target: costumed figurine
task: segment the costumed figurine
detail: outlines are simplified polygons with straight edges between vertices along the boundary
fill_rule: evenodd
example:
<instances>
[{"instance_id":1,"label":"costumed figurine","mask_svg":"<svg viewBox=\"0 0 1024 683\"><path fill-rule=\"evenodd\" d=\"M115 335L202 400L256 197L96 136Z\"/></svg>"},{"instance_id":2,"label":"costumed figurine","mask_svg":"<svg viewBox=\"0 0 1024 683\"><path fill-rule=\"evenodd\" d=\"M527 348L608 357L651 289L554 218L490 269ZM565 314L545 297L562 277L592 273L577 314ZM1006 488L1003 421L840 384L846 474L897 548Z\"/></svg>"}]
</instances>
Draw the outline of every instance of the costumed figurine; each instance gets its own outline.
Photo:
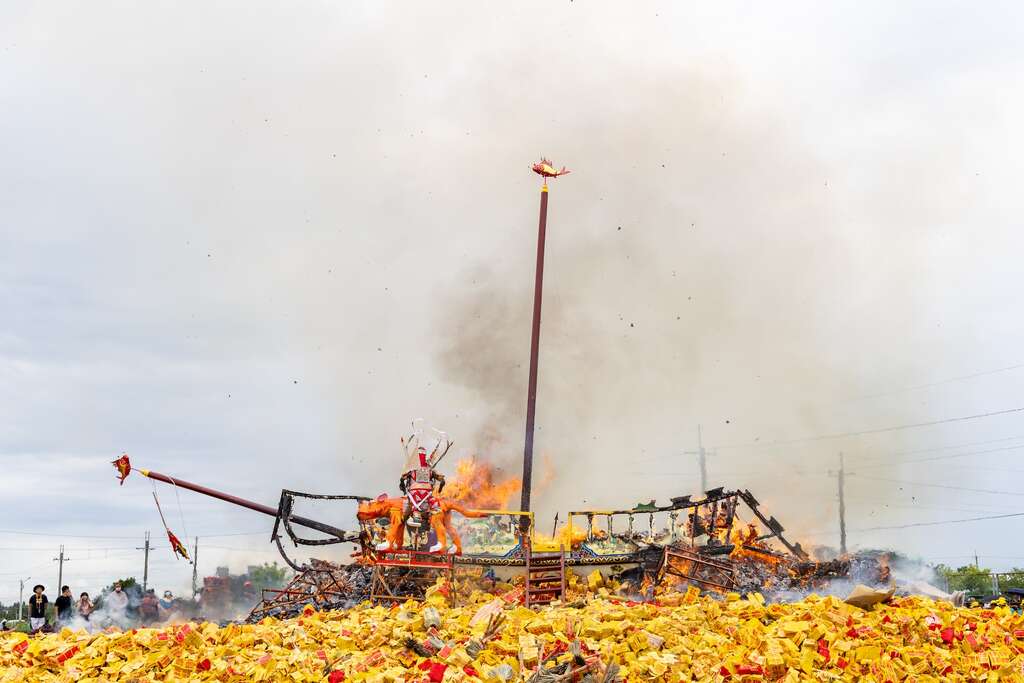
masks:
<instances>
[{"instance_id":1,"label":"costumed figurine","mask_svg":"<svg viewBox=\"0 0 1024 683\"><path fill-rule=\"evenodd\" d=\"M366 535L367 546L372 539L375 551L389 553L399 552L406 548L406 532L411 529L413 538L412 550L419 551L423 537L437 539L429 548L430 553L462 554L461 539L452 521L452 514L456 512L466 518L482 518L487 516L487 512L467 508L455 500L440 497L446 479L437 470L437 466L454 444L443 431L433 430L437 436L431 451L422 446L422 431L416 428L417 419L411 435L401 439L405 463L399 483L402 496L393 498L384 493L372 500L364 500L358 506L357 517ZM383 519L388 519L386 531L377 522Z\"/></svg>"},{"instance_id":2,"label":"costumed figurine","mask_svg":"<svg viewBox=\"0 0 1024 683\"><path fill-rule=\"evenodd\" d=\"M428 526L431 516L440 512L441 508L437 495L444 489L445 477L435 470L437 465L450 449L453 444L447 437L438 440L432 451L428 452L419 442L418 435L414 434L407 439L402 439L403 451L406 457L406 463L398 486L405 497L403 513L407 526L415 531ZM431 552L437 552L441 547L431 548Z\"/></svg>"}]
</instances>

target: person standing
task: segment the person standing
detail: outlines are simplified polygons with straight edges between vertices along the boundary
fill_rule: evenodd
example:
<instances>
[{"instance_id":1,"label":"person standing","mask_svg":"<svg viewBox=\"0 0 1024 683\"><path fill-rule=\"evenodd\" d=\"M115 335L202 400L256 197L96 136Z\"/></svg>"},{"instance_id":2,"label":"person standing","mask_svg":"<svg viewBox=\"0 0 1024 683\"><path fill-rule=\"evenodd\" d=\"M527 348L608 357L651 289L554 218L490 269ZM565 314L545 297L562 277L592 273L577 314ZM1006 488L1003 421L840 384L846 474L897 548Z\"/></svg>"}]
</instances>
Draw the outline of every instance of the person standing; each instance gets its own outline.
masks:
<instances>
[{"instance_id":1,"label":"person standing","mask_svg":"<svg viewBox=\"0 0 1024 683\"><path fill-rule=\"evenodd\" d=\"M158 602L160 621L166 621L171 618L171 614L175 606L173 593L169 590L165 590L162 598Z\"/></svg>"},{"instance_id":2,"label":"person standing","mask_svg":"<svg viewBox=\"0 0 1024 683\"><path fill-rule=\"evenodd\" d=\"M54 603L56 611L56 623L61 626L66 624L71 620L73 612L73 602L71 590L67 585L61 586L61 593Z\"/></svg>"},{"instance_id":3,"label":"person standing","mask_svg":"<svg viewBox=\"0 0 1024 683\"><path fill-rule=\"evenodd\" d=\"M93 612L94 606L87 592L82 592L80 598L77 604L77 611L79 616L88 622L90 614Z\"/></svg>"},{"instance_id":4,"label":"person standing","mask_svg":"<svg viewBox=\"0 0 1024 683\"><path fill-rule=\"evenodd\" d=\"M40 631L46 626L46 608L48 603L48 599L44 592L45 588L43 585L39 584L34 586L32 595L29 600L29 624L31 632L35 633Z\"/></svg>"},{"instance_id":5,"label":"person standing","mask_svg":"<svg viewBox=\"0 0 1024 683\"><path fill-rule=\"evenodd\" d=\"M139 615L142 626L150 626L156 623L159 619L159 609L158 600L153 589L148 589L143 598L139 606Z\"/></svg>"},{"instance_id":6,"label":"person standing","mask_svg":"<svg viewBox=\"0 0 1024 683\"><path fill-rule=\"evenodd\" d=\"M122 589L122 583L116 582L111 592L104 596L103 601L109 615L116 625L123 628L126 626L128 599L127 595Z\"/></svg>"}]
</instances>

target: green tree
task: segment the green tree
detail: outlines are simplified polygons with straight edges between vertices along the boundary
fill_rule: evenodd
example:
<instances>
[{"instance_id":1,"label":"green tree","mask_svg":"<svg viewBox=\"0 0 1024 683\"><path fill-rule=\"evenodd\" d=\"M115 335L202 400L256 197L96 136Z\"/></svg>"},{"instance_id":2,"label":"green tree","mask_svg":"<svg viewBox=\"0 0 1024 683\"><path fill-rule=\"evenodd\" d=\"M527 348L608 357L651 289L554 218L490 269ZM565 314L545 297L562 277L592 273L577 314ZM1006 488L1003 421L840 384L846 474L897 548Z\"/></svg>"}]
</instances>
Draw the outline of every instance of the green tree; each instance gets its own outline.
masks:
<instances>
[{"instance_id":1,"label":"green tree","mask_svg":"<svg viewBox=\"0 0 1024 683\"><path fill-rule=\"evenodd\" d=\"M291 573L287 567L281 566L276 562L265 564L253 567L249 573L249 580L252 582L254 589L258 592L265 588L280 588L284 586L290 578Z\"/></svg>"},{"instance_id":2,"label":"green tree","mask_svg":"<svg viewBox=\"0 0 1024 683\"><path fill-rule=\"evenodd\" d=\"M956 569L940 564L935 567L936 572L946 580L949 592L963 590L971 594L991 594L993 590L991 571L986 568L979 568L972 565L962 566Z\"/></svg>"},{"instance_id":3,"label":"green tree","mask_svg":"<svg viewBox=\"0 0 1024 683\"><path fill-rule=\"evenodd\" d=\"M999 583L1000 589L1013 588L1024 588L1024 569L1015 567L1008 572L1001 572L999 578Z\"/></svg>"}]
</instances>

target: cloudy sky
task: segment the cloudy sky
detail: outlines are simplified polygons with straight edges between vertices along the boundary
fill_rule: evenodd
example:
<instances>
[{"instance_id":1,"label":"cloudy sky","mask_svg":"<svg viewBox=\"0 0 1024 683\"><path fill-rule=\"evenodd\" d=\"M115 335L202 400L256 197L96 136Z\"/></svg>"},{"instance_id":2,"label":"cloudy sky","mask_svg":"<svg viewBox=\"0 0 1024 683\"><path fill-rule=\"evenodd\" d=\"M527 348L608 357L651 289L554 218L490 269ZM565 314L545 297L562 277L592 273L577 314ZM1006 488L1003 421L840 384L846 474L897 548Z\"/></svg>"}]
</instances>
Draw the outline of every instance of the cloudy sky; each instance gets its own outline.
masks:
<instances>
[{"instance_id":1,"label":"cloudy sky","mask_svg":"<svg viewBox=\"0 0 1024 683\"><path fill-rule=\"evenodd\" d=\"M850 545L896 547L937 562L1024 566L1014 543L1022 518L930 525L1024 511L1024 411L1024 370L1019 180L1024 156L1020 6L1013 3L698 3L682 2L354 3L30 3L15 0L0 7L0 434L5 513L0 528L0 602L16 599L18 577L55 585L57 546L69 549L65 575L75 589L95 590L115 576L141 573L143 534L163 535L148 480L135 476L118 488L108 461L127 451L137 464L274 504L281 488L373 495L396 487L399 436L416 417L451 433L459 457L475 454L515 473L520 463L539 181L527 168L543 153L574 172L551 187L537 446L550 480L534 495L541 520L571 508L663 499L699 488L692 450L701 424L713 483L750 488L800 539L837 545L835 480L828 474L846 454ZM162 487L157 490L174 531L200 542L200 574L272 558L268 518ZM186 589L192 570L158 543L150 576L157 588ZM330 522L352 524L347 511L324 509Z\"/></svg>"}]
</instances>

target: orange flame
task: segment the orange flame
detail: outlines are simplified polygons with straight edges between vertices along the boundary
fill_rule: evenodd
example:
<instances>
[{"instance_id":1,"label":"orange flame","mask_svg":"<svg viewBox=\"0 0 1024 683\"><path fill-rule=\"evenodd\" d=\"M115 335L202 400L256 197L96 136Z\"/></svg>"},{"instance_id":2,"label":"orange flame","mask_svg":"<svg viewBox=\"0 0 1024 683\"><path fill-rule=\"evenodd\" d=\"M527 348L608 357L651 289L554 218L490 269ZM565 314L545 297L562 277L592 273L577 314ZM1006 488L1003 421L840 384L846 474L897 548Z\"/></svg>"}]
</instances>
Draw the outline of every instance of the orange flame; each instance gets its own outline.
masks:
<instances>
[{"instance_id":1,"label":"orange flame","mask_svg":"<svg viewBox=\"0 0 1024 683\"><path fill-rule=\"evenodd\" d=\"M567 550L579 548L581 544L587 540L587 530L572 524L563 524L553 538L537 531L534 541L535 549L543 551L557 551L560 546ZM600 530L595 530L595 537L599 538L605 533Z\"/></svg>"},{"instance_id":2,"label":"orange flame","mask_svg":"<svg viewBox=\"0 0 1024 683\"><path fill-rule=\"evenodd\" d=\"M442 497L476 509L507 509L514 497L521 489L521 479L513 477L496 481L500 475L498 470L488 463L479 461L475 458L459 460L456 464L456 473L454 479L445 486Z\"/></svg>"},{"instance_id":3,"label":"orange flame","mask_svg":"<svg viewBox=\"0 0 1024 683\"><path fill-rule=\"evenodd\" d=\"M748 559L774 566L780 565L782 559L770 552L770 548L762 541L758 540L759 536L758 527L753 523L749 523L744 526L738 526L732 530L731 541L734 547L730 555L733 560ZM757 552L761 550L766 552Z\"/></svg>"},{"instance_id":4,"label":"orange flame","mask_svg":"<svg viewBox=\"0 0 1024 683\"><path fill-rule=\"evenodd\" d=\"M759 533L756 525L752 523L748 523L745 528L740 526L733 528L731 542L738 546L746 545L749 546L756 546L760 545L758 541Z\"/></svg>"}]
</instances>

